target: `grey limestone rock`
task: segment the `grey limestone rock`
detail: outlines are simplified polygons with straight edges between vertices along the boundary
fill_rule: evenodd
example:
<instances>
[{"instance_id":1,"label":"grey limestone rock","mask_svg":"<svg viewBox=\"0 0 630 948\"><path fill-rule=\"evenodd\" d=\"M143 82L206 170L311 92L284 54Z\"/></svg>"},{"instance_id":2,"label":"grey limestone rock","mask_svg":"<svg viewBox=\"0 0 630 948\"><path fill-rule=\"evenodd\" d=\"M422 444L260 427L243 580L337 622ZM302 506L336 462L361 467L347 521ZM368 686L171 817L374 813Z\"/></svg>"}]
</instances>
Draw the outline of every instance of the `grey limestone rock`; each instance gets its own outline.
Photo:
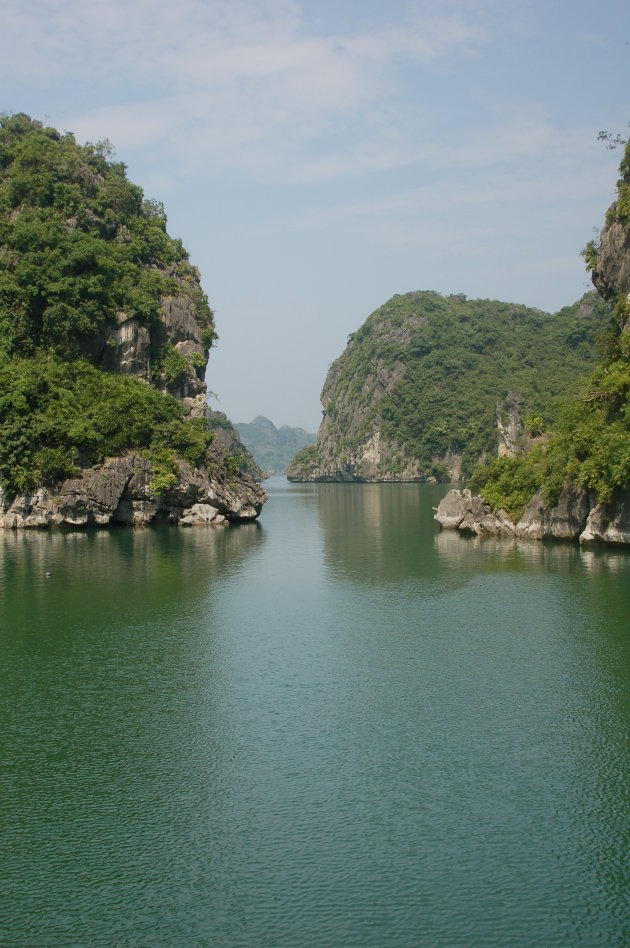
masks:
<instances>
[{"instance_id":1,"label":"grey limestone rock","mask_svg":"<svg viewBox=\"0 0 630 948\"><path fill-rule=\"evenodd\" d=\"M85 470L78 477L16 497L7 506L5 497L0 498L0 526L9 529L36 527L64 527L73 528L119 524L142 525L158 522L192 525L251 520L258 516L267 497L260 485L243 476L228 477L220 467L213 471L203 468L193 469L185 462L180 462L177 484L163 495L156 495L151 488L152 472L150 462L135 453L126 456L108 459L101 465Z\"/></svg>"},{"instance_id":2,"label":"grey limestone rock","mask_svg":"<svg viewBox=\"0 0 630 948\"><path fill-rule=\"evenodd\" d=\"M516 535L521 538L538 539L552 538L556 539L577 540L584 530L590 510L591 502L587 492L577 487L570 486L563 489L556 505L552 508L546 507L540 491L531 499L516 527Z\"/></svg>"},{"instance_id":3,"label":"grey limestone rock","mask_svg":"<svg viewBox=\"0 0 630 948\"><path fill-rule=\"evenodd\" d=\"M469 489L460 490L452 489L441 502L434 517L444 529L456 529L463 533L471 534L482 537L487 536L514 536L514 526L504 510L494 511L484 503L481 497L472 495Z\"/></svg>"},{"instance_id":4,"label":"grey limestone rock","mask_svg":"<svg viewBox=\"0 0 630 948\"><path fill-rule=\"evenodd\" d=\"M627 224L618 220L613 220L604 226L600 238L600 248L597 265L593 271L592 278L594 284L605 299L613 300L619 295L630 295L630 229Z\"/></svg>"},{"instance_id":5,"label":"grey limestone rock","mask_svg":"<svg viewBox=\"0 0 630 948\"><path fill-rule=\"evenodd\" d=\"M533 496L516 527L505 511L490 509L479 496L472 496L469 490L451 490L442 500L434 516L443 528L484 537L511 537L529 540L558 540L579 541L581 545L601 543L620 546L630 546L630 491L619 493L608 506L598 503L595 496L578 487L570 486L563 490L554 508L546 508L541 491Z\"/></svg>"},{"instance_id":6,"label":"grey limestone rock","mask_svg":"<svg viewBox=\"0 0 630 948\"><path fill-rule=\"evenodd\" d=\"M624 491L615 496L609 507L600 503L592 507L584 530L580 537L580 543L585 544L604 543L612 545L630 546L630 491Z\"/></svg>"},{"instance_id":7,"label":"grey limestone rock","mask_svg":"<svg viewBox=\"0 0 630 948\"><path fill-rule=\"evenodd\" d=\"M440 503L435 515L435 518L444 529L457 529L464 518L467 508L467 499L466 495L470 496L470 491L465 490L462 494L461 490L451 489Z\"/></svg>"}]
</instances>

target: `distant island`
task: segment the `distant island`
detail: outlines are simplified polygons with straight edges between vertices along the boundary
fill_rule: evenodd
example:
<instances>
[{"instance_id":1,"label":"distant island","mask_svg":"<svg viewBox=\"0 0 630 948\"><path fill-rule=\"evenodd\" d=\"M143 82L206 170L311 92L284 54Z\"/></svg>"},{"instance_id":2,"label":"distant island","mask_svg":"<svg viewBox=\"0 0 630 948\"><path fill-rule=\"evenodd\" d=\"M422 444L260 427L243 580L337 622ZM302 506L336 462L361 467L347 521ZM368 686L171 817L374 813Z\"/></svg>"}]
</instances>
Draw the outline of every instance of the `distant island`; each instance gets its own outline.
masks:
<instances>
[{"instance_id":1,"label":"distant island","mask_svg":"<svg viewBox=\"0 0 630 948\"><path fill-rule=\"evenodd\" d=\"M75 527L162 522L191 525L256 519L267 496L258 482L261 473L225 417L207 409L205 375L210 350L217 336L213 314L196 269L181 242L167 235L164 207L127 179L125 164L113 160L109 143L78 145L70 132L61 133L23 114L0 117L0 526L7 528L64 526Z\"/></svg>"},{"instance_id":2,"label":"distant island","mask_svg":"<svg viewBox=\"0 0 630 948\"><path fill-rule=\"evenodd\" d=\"M314 443L317 435L308 432L299 427L290 427L284 424L278 429L269 419L259 414L251 423L237 423L235 426L244 444L252 454L254 459L261 469L269 474L283 474L294 455L303 448Z\"/></svg>"}]
</instances>

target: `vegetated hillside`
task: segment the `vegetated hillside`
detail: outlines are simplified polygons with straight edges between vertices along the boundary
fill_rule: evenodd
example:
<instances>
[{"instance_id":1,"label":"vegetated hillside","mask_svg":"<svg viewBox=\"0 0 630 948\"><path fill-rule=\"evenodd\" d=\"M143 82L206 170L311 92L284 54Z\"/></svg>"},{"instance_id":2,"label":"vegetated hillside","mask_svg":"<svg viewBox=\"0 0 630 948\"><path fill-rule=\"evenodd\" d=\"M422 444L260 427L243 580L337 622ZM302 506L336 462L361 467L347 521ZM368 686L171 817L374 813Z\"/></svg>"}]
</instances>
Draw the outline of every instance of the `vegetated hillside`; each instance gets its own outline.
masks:
<instances>
[{"instance_id":1,"label":"vegetated hillside","mask_svg":"<svg viewBox=\"0 0 630 948\"><path fill-rule=\"evenodd\" d=\"M205 368L215 333L214 319L197 272L180 241L168 236L163 205L145 198L141 188L127 180L124 163L113 161L108 143L78 145L74 138L20 114L0 117L0 519L9 526L63 523L147 522L156 517L177 520L194 504L216 501L214 509L220 517L256 516L266 495L241 472L242 464L219 444L207 417ZM115 457L127 457L125 464L107 463L105 479L117 481L114 493L105 490L94 469L86 482L83 472ZM66 497L66 514L58 497Z\"/></svg>"},{"instance_id":2,"label":"vegetated hillside","mask_svg":"<svg viewBox=\"0 0 630 948\"><path fill-rule=\"evenodd\" d=\"M286 473L293 480L456 480L469 475L481 457L497 454L497 449L512 451L523 430L523 422L530 417L538 430L555 419L555 399L570 392L596 361L596 337L609 316L606 304L593 291L577 303L552 315L525 306L489 300L467 300L463 294L445 297L430 290L397 295L370 316L350 338L345 351L331 366L321 395L324 416L315 445L297 454Z\"/></svg>"},{"instance_id":3,"label":"vegetated hillside","mask_svg":"<svg viewBox=\"0 0 630 948\"><path fill-rule=\"evenodd\" d=\"M578 533L582 531L588 514L587 539L602 539L608 542L630 542L630 142L621 161L616 200L607 212L605 225L598 240L587 245L585 256L594 284L611 305L612 314L608 323L603 357L593 374L580 386L575 398L568 400L559 413L554 430L548 440L532 451L513 458L501 458L477 471L472 485L492 507L506 509L516 522L530 499L539 490L546 509L551 510L557 502L563 489L572 487L584 511Z\"/></svg>"},{"instance_id":4,"label":"vegetated hillside","mask_svg":"<svg viewBox=\"0 0 630 948\"><path fill-rule=\"evenodd\" d=\"M251 423L237 423L236 427L244 443L251 452L258 465L265 471L271 474L279 474L284 473L289 463L296 453L306 446L313 444L317 437L301 428L283 425L278 429L269 419L259 415Z\"/></svg>"}]
</instances>

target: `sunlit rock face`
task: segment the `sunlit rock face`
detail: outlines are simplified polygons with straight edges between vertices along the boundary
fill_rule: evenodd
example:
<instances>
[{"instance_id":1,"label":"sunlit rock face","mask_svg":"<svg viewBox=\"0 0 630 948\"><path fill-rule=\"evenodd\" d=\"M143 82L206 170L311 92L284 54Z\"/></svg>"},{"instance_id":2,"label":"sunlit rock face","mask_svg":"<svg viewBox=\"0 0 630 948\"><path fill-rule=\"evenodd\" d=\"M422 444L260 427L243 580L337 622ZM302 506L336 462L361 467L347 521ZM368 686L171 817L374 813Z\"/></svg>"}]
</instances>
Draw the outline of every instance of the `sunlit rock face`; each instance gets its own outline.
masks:
<instances>
[{"instance_id":1,"label":"sunlit rock face","mask_svg":"<svg viewBox=\"0 0 630 948\"><path fill-rule=\"evenodd\" d=\"M613 301L620 295L628 296L630 292L630 228L626 222L615 219L606 224L601 232L598 262L592 273L592 279L594 284L604 298Z\"/></svg>"}]
</instances>

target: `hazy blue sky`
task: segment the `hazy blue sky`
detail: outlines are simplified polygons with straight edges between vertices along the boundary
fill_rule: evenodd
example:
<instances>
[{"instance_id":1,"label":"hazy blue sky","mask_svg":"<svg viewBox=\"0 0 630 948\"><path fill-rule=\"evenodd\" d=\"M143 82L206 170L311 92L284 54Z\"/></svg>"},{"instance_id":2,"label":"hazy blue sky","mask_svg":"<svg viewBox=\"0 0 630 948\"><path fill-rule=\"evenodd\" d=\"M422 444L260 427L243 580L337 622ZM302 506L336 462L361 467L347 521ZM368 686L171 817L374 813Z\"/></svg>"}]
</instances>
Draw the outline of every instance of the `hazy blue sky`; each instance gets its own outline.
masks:
<instances>
[{"instance_id":1,"label":"hazy blue sky","mask_svg":"<svg viewBox=\"0 0 630 948\"><path fill-rule=\"evenodd\" d=\"M84 140L110 139L133 180L165 205L171 234L184 240L214 309L220 340L209 364L208 383L233 421L248 421L258 414L315 431L320 419L319 395L327 369L368 314L396 293L425 289L519 302L552 311L575 301L589 285L580 252L612 201L620 155L595 141L600 128L626 133L630 116L630 6L626 0L475 0L471 2L283 0L3 0L0 21L0 111L24 111Z\"/></svg>"}]
</instances>

